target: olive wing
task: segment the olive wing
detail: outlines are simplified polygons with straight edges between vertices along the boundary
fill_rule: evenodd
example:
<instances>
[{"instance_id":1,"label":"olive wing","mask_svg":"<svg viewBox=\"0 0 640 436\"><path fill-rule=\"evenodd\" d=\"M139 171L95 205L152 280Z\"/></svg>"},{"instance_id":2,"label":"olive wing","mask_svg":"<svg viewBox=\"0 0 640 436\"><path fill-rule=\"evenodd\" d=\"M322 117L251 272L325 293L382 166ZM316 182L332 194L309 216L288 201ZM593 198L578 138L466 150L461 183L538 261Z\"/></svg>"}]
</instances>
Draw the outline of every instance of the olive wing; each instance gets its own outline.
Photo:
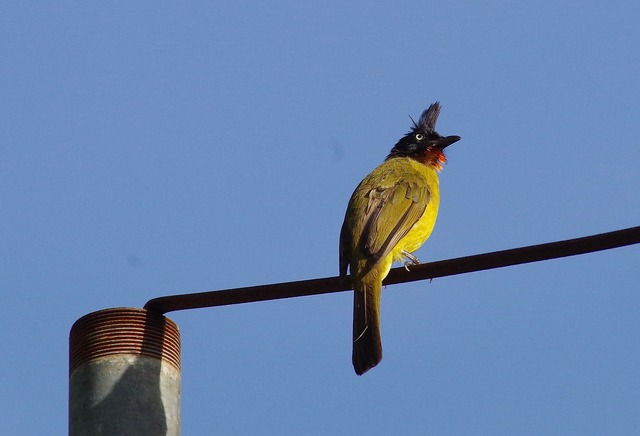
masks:
<instances>
[{"instance_id":1,"label":"olive wing","mask_svg":"<svg viewBox=\"0 0 640 436\"><path fill-rule=\"evenodd\" d=\"M382 184L374 187L366 194L367 200L363 223L359 237L358 248L367 259L366 270L371 269L382 259L388 255L402 238L408 234L424 213L430 198L430 192L426 183L421 180L409 180L401 178L394 183L388 185Z\"/></svg>"}]
</instances>

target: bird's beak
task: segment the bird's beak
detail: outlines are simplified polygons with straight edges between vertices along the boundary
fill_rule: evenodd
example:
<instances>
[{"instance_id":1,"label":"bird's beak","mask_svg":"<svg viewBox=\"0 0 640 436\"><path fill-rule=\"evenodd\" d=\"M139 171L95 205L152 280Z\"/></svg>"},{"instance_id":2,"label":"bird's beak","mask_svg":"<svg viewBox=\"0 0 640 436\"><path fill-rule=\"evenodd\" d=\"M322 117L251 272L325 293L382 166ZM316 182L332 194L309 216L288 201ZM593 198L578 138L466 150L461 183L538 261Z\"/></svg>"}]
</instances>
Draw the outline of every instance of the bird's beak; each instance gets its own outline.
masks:
<instances>
[{"instance_id":1,"label":"bird's beak","mask_svg":"<svg viewBox=\"0 0 640 436\"><path fill-rule=\"evenodd\" d=\"M439 149L443 150L448 146L460 140L461 138L462 137L455 135L451 135L453 136L442 137L438 139L436 145Z\"/></svg>"}]
</instances>

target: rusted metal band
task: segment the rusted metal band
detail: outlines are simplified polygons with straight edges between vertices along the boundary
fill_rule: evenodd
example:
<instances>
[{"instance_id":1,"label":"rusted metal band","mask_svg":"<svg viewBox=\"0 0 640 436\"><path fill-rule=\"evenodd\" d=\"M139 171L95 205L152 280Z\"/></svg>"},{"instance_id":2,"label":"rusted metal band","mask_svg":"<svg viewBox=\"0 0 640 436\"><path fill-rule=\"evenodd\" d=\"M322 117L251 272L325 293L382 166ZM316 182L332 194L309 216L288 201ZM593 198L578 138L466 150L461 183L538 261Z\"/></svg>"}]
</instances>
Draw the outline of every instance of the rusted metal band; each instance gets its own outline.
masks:
<instances>
[{"instance_id":1,"label":"rusted metal band","mask_svg":"<svg viewBox=\"0 0 640 436\"><path fill-rule=\"evenodd\" d=\"M180 371L180 336L178 327L173 321L157 313L137 308L111 308L87 314L76 321L70 331L70 342L69 369L71 373L79 366L90 361L116 355L148 356L169 362Z\"/></svg>"}]
</instances>

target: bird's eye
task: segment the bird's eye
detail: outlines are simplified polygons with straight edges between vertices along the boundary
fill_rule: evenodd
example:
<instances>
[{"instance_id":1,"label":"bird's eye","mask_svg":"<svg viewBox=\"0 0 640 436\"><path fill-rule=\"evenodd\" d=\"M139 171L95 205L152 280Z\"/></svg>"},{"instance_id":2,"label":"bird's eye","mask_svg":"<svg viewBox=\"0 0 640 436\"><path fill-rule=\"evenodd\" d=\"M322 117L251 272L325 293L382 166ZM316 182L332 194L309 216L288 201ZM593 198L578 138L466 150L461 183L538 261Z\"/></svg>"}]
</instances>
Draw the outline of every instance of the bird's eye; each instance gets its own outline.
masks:
<instances>
[{"instance_id":1,"label":"bird's eye","mask_svg":"<svg viewBox=\"0 0 640 436\"><path fill-rule=\"evenodd\" d=\"M426 137L423 134L419 133L418 132L415 136L416 140L421 141Z\"/></svg>"}]
</instances>

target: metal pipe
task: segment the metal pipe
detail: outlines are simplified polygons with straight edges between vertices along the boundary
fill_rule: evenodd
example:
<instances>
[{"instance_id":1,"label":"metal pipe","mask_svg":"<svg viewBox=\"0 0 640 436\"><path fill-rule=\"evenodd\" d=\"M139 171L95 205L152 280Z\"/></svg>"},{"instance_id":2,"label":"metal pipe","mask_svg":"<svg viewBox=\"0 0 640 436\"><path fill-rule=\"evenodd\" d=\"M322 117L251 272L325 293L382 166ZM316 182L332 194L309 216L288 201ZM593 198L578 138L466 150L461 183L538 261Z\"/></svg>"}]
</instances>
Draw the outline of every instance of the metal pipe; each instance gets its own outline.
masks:
<instances>
[{"instance_id":1,"label":"metal pipe","mask_svg":"<svg viewBox=\"0 0 640 436\"><path fill-rule=\"evenodd\" d=\"M411 266L409 271L404 267L393 268L382 284L387 285L410 282L526 263L582 254L640 243L640 226L584 237L451 259ZM350 275L343 278L333 277L222 290L165 296L152 299L145 304L146 309L160 313L182 310L244 303L331 293L344 291L352 289Z\"/></svg>"},{"instance_id":2,"label":"metal pipe","mask_svg":"<svg viewBox=\"0 0 640 436\"><path fill-rule=\"evenodd\" d=\"M91 313L77 320L72 327L70 334L69 389L69 432L70 436L132 435L141 436L180 435L180 337L177 325L169 319L157 313L135 308L114 308Z\"/></svg>"}]
</instances>

